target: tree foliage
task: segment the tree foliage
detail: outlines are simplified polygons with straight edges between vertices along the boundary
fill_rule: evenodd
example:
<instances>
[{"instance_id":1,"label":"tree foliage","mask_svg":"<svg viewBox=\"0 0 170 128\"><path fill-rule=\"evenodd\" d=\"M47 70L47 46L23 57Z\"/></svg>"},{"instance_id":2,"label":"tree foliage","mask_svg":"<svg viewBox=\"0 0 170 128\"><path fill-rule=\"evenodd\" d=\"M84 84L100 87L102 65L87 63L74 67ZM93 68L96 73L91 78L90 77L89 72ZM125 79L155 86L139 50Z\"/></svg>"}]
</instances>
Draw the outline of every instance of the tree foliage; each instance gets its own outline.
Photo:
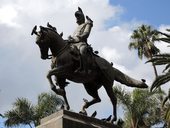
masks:
<instances>
[{"instance_id":1,"label":"tree foliage","mask_svg":"<svg viewBox=\"0 0 170 128\"><path fill-rule=\"evenodd\" d=\"M41 93L38 97L38 101L37 105L34 105L29 101L25 98L18 98L13 104L13 109L9 110L10 111L5 112L4 117L6 118L5 125L5 126L9 127L23 125L28 125L32 128L32 123L35 126L39 125L40 121L40 119L49 115L59 110L60 108L58 107L64 104L63 100L59 98L59 97L54 94L50 93Z\"/></svg>"},{"instance_id":2,"label":"tree foliage","mask_svg":"<svg viewBox=\"0 0 170 128\"><path fill-rule=\"evenodd\" d=\"M49 93L41 93L38 97L38 101L37 105L34 107L35 109L34 108L35 112L35 119L34 123L36 126L40 124L40 119L44 118L44 117L48 116L57 111L60 110L62 104L63 105L64 103L65 102L56 95L52 93L48 94Z\"/></svg>"},{"instance_id":3,"label":"tree foliage","mask_svg":"<svg viewBox=\"0 0 170 128\"><path fill-rule=\"evenodd\" d=\"M164 117L166 126L169 127L170 127L170 88L168 94L164 99L162 104L164 111L163 115ZM169 102L168 103L168 101L169 101Z\"/></svg>"},{"instance_id":4,"label":"tree foliage","mask_svg":"<svg viewBox=\"0 0 170 128\"><path fill-rule=\"evenodd\" d=\"M138 54L138 56L141 60L144 56L145 57L149 59L152 59L152 57L160 52L160 50L156 47L154 43L156 38L158 38L159 34L153 29L152 28L151 26L147 25L141 25L141 26L134 30L131 36L131 42L129 44L129 48L130 50L133 49L137 50ZM156 78L158 76L156 68L154 64L153 65L153 66Z\"/></svg>"},{"instance_id":5,"label":"tree foliage","mask_svg":"<svg viewBox=\"0 0 170 128\"><path fill-rule=\"evenodd\" d=\"M151 62L155 65L161 65L165 66L164 71L163 69L163 74L158 76L154 81L151 87L151 89L152 91L155 87L155 89L166 83L170 81L170 54L168 53L163 53L165 54L156 55L149 60L148 62ZM170 35L169 35L165 33L159 32L158 31L156 32L165 36L165 37L160 38L156 38L156 40L157 40L169 43L170 41ZM168 30L169 32L169 29Z\"/></svg>"},{"instance_id":6,"label":"tree foliage","mask_svg":"<svg viewBox=\"0 0 170 128\"><path fill-rule=\"evenodd\" d=\"M134 30L132 35L131 36L131 41L129 45L129 49L131 50L132 49L136 49L138 51L138 55L140 59L142 59L144 55L147 58L151 58L151 56L155 55L160 52L159 51L159 50L154 44L154 39L158 37L158 34L154 31L156 30L153 30L151 26L145 25L141 25L141 26Z\"/></svg>"},{"instance_id":7,"label":"tree foliage","mask_svg":"<svg viewBox=\"0 0 170 128\"><path fill-rule=\"evenodd\" d=\"M127 92L124 90L119 86L115 87L113 89L117 97L120 104L123 105L123 109L125 110L125 128L149 128L153 125L158 123L161 122L161 113L160 109L161 103L162 98L161 100L160 98L163 93L159 91L151 92L147 89L143 90L139 89L134 89L132 93L128 92Z\"/></svg>"}]
</instances>

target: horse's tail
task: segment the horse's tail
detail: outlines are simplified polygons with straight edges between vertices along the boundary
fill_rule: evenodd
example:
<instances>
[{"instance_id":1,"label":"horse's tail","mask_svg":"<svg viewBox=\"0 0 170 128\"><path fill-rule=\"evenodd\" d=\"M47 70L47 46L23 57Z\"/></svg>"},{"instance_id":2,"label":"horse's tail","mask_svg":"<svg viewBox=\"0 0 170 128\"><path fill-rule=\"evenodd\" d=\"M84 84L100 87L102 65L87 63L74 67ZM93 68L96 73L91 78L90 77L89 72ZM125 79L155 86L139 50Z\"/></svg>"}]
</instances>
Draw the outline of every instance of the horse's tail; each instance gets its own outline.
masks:
<instances>
[{"instance_id":1,"label":"horse's tail","mask_svg":"<svg viewBox=\"0 0 170 128\"><path fill-rule=\"evenodd\" d=\"M130 87L145 88L149 87L148 86L145 82L145 80L143 79L140 81L130 77L127 75L123 73L119 70L113 67L112 68L112 73L113 71L112 77L115 78L116 81L122 83L120 84L124 84Z\"/></svg>"},{"instance_id":2,"label":"horse's tail","mask_svg":"<svg viewBox=\"0 0 170 128\"><path fill-rule=\"evenodd\" d=\"M143 78L141 81L134 79L123 73L119 70L113 67L112 66L109 62L104 59L100 57L96 57L95 60L101 71L104 75L106 79L110 82L113 82L115 79L118 83L119 82L122 84L126 85L130 87L145 88L149 87L148 86L145 82L145 81Z\"/></svg>"}]
</instances>

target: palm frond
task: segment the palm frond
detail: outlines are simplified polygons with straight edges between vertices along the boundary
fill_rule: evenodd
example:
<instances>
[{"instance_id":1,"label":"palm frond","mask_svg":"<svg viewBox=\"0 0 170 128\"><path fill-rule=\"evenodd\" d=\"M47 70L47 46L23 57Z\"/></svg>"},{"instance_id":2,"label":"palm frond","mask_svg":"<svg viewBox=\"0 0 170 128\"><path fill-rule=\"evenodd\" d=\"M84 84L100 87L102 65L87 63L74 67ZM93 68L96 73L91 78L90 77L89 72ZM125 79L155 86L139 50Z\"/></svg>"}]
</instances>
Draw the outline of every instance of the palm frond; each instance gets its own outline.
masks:
<instances>
[{"instance_id":1,"label":"palm frond","mask_svg":"<svg viewBox=\"0 0 170 128\"><path fill-rule=\"evenodd\" d=\"M170 81L170 72L167 73L163 75L158 76L152 84L151 89L150 88L151 92L154 88L157 88L166 83Z\"/></svg>"},{"instance_id":2,"label":"palm frond","mask_svg":"<svg viewBox=\"0 0 170 128\"><path fill-rule=\"evenodd\" d=\"M36 114L35 119L36 117L35 121L36 119L35 124L36 126L39 125L40 121L40 119L49 115L59 110L61 108L58 108L64 104L64 101L56 95L52 93L41 93L38 97L38 103L35 107L35 112Z\"/></svg>"},{"instance_id":3,"label":"palm frond","mask_svg":"<svg viewBox=\"0 0 170 128\"><path fill-rule=\"evenodd\" d=\"M117 96L119 102L124 106L125 114L125 128L129 128L134 126L135 123L137 127L149 127L161 121L160 116L161 114L160 109L158 106L159 102L160 104L160 100L158 97L160 96L161 92L157 90L156 90L153 92L151 92L147 89L142 90L140 89L134 89L133 92L129 93L119 87L119 89L115 88L117 89L114 88L116 96ZM126 97L125 99L123 98ZM125 94L127 93L127 95Z\"/></svg>"},{"instance_id":4,"label":"palm frond","mask_svg":"<svg viewBox=\"0 0 170 128\"><path fill-rule=\"evenodd\" d=\"M138 47L138 42L130 42L128 47L130 50L135 49L139 48Z\"/></svg>"},{"instance_id":5,"label":"palm frond","mask_svg":"<svg viewBox=\"0 0 170 128\"><path fill-rule=\"evenodd\" d=\"M138 56L141 60L143 57L150 58L154 55L158 54L159 53L159 49L154 45L154 39L159 37L159 34L155 32L155 31L151 26L147 25L144 25L144 24L138 27L138 28L134 30L131 36L131 41L129 45L129 50L134 49L138 51Z\"/></svg>"},{"instance_id":6,"label":"palm frond","mask_svg":"<svg viewBox=\"0 0 170 128\"><path fill-rule=\"evenodd\" d=\"M5 117L8 119L5 121L5 125L8 126L17 126L21 124L22 124L26 125L31 123L33 120L34 111L33 113L33 107L29 101L27 99L23 98L19 98L16 100L17 101L13 103L13 109L9 111L8 111L5 113Z\"/></svg>"},{"instance_id":7,"label":"palm frond","mask_svg":"<svg viewBox=\"0 0 170 128\"><path fill-rule=\"evenodd\" d=\"M152 59L148 60L146 63L152 62L153 64L158 65L166 65L165 70L164 71L168 69L170 66L170 54L160 54L153 56Z\"/></svg>"},{"instance_id":8,"label":"palm frond","mask_svg":"<svg viewBox=\"0 0 170 128\"><path fill-rule=\"evenodd\" d=\"M170 64L167 64L164 70L162 71L164 72L169 69L170 69Z\"/></svg>"},{"instance_id":9,"label":"palm frond","mask_svg":"<svg viewBox=\"0 0 170 128\"><path fill-rule=\"evenodd\" d=\"M147 63L151 62L155 65L167 65L165 64L169 63L167 59L163 58L152 58L152 59L146 62Z\"/></svg>"},{"instance_id":10,"label":"palm frond","mask_svg":"<svg viewBox=\"0 0 170 128\"><path fill-rule=\"evenodd\" d=\"M25 98L19 98L15 100L17 101L13 103L13 109L9 111L5 112L5 114L4 115L7 120L5 122L5 126L9 127L22 125L29 125L31 128L31 123L34 123L35 127L36 126L40 123L40 119L59 110L59 105L64 104L63 100L56 96L57 95L47 93L43 93L39 95L38 100L38 104L35 106L34 106Z\"/></svg>"},{"instance_id":11,"label":"palm frond","mask_svg":"<svg viewBox=\"0 0 170 128\"><path fill-rule=\"evenodd\" d=\"M170 43L170 38L156 38L157 41L162 41L168 43Z\"/></svg>"},{"instance_id":12,"label":"palm frond","mask_svg":"<svg viewBox=\"0 0 170 128\"><path fill-rule=\"evenodd\" d=\"M157 41L162 41L168 43L170 43L170 35L169 34L158 31L156 32L158 33L164 36L165 37L156 38ZM169 31L169 29L166 30Z\"/></svg>"},{"instance_id":13,"label":"palm frond","mask_svg":"<svg viewBox=\"0 0 170 128\"><path fill-rule=\"evenodd\" d=\"M20 124L20 118L15 110L10 110L12 111L7 111L4 115L6 119L7 117L7 119L4 124L6 124L4 125L8 127L15 126L16 126Z\"/></svg>"},{"instance_id":14,"label":"palm frond","mask_svg":"<svg viewBox=\"0 0 170 128\"><path fill-rule=\"evenodd\" d=\"M165 116L164 118L168 121L170 122L170 106L169 106L166 111Z\"/></svg>"}]
</instances>

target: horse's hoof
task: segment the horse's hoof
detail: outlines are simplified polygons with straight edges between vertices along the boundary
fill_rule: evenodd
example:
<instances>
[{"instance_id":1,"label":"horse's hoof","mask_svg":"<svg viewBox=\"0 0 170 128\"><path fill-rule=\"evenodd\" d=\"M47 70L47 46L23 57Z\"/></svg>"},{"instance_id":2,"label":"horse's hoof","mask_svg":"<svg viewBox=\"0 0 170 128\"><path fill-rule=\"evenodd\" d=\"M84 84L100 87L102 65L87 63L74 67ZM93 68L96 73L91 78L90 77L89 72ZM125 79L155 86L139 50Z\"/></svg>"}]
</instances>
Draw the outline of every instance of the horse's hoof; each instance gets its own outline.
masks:
<instances>
[{"instance_id":1,"label":"horse's hoof","mask_svg":"<svg viewBox=\"0 0 170 128\"><path fill-rule=\"evenodd\" d=\"M117 121L117 117L113 117L113 120L112 118L111 123L115 123L113 122Z\"/></svg>"},{"instance_id":2,"label":"horse's hoof","mask_svg":"<svg viewBox=\"0 0 170 128\"><path fill-rule=\"evenodd\" d=\"M86 115L87 117L87 113L84 109L84 111L80 111L79 114Z\"/></svg>"},{"instance_id":3,"label":"horse's hoof","mask_svg":"<svg viewBox=\"0 0 170 128\"><path fill-rule=\"evenodd\" d=\"M65 108L66 110L70 110L70 106L66 106Z\"/></svg>"},{"instance_id":4,"label":"horse's hoof","mask_svg":"<svg viewBox=\"0 0 170 128\"><path fill-rule=\"evenodd\" d=\"M55 85L53 88L50 88L58 95L64 96L65 95L65 91L62 89L56 89Z\"/></svg>"},{"instance_id":5,"label":"horse's hoof","mask_svg":"<svg viewBox=\"0 0 170 128\"><path fill-rule=\"evenodd\" d=\"M111 120L112 115L111 115L107 118L100 119L103 121L108 122Z\"/></svg>"},{"instance_id":6,"label":"horse's hoof","mask_svg":"<svg viewBox=\"0 0 170 128\"><path fill-rule=\"evenodd\" d=\"M94 118L95 118L96 114L97 116L97 111L96 111L90 116Z\"/></svg>"},{"instance_id":7,"label":"horse's hoof","mask_svg":"<svg viewBox=\"0 0 170 128\"><path fill-rule=\"evenodd\" d=\"M63 105L61 105L60 109L63 110L65 109L65 106Z\"/></svg>"},{"instance_id":8,"label":"horse's hoof","mask_svg":"<svg viewBox=\"0 0 170 128\"><path fill-rule=\"evenodd\" d=\"M84 98L83 97L83 101L86 103L88 103L88 100Z\"/></svg>"}]
</instances>

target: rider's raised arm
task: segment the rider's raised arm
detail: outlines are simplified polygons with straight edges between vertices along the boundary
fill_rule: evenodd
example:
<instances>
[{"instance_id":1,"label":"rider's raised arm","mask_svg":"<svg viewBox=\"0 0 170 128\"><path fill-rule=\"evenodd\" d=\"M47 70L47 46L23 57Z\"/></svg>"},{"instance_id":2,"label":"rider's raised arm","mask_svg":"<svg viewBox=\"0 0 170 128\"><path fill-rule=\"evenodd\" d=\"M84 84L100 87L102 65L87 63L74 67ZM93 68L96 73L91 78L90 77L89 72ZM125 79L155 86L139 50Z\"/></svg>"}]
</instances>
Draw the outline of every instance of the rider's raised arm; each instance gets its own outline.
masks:
<instances>
[{"instance_id":1,"label":"rider's raised arm","mask_svg":"<svg viewBox=\"0 0 170 128\"><path fill-rule=\"evenodd\" d=\"M93 26L93 21L87 16L86 15L87 22L86 20L84 31L79 37L83 40L85 39L86 41L88 37L89 37L91 30Z\"/></svg>"}]
</instances>

